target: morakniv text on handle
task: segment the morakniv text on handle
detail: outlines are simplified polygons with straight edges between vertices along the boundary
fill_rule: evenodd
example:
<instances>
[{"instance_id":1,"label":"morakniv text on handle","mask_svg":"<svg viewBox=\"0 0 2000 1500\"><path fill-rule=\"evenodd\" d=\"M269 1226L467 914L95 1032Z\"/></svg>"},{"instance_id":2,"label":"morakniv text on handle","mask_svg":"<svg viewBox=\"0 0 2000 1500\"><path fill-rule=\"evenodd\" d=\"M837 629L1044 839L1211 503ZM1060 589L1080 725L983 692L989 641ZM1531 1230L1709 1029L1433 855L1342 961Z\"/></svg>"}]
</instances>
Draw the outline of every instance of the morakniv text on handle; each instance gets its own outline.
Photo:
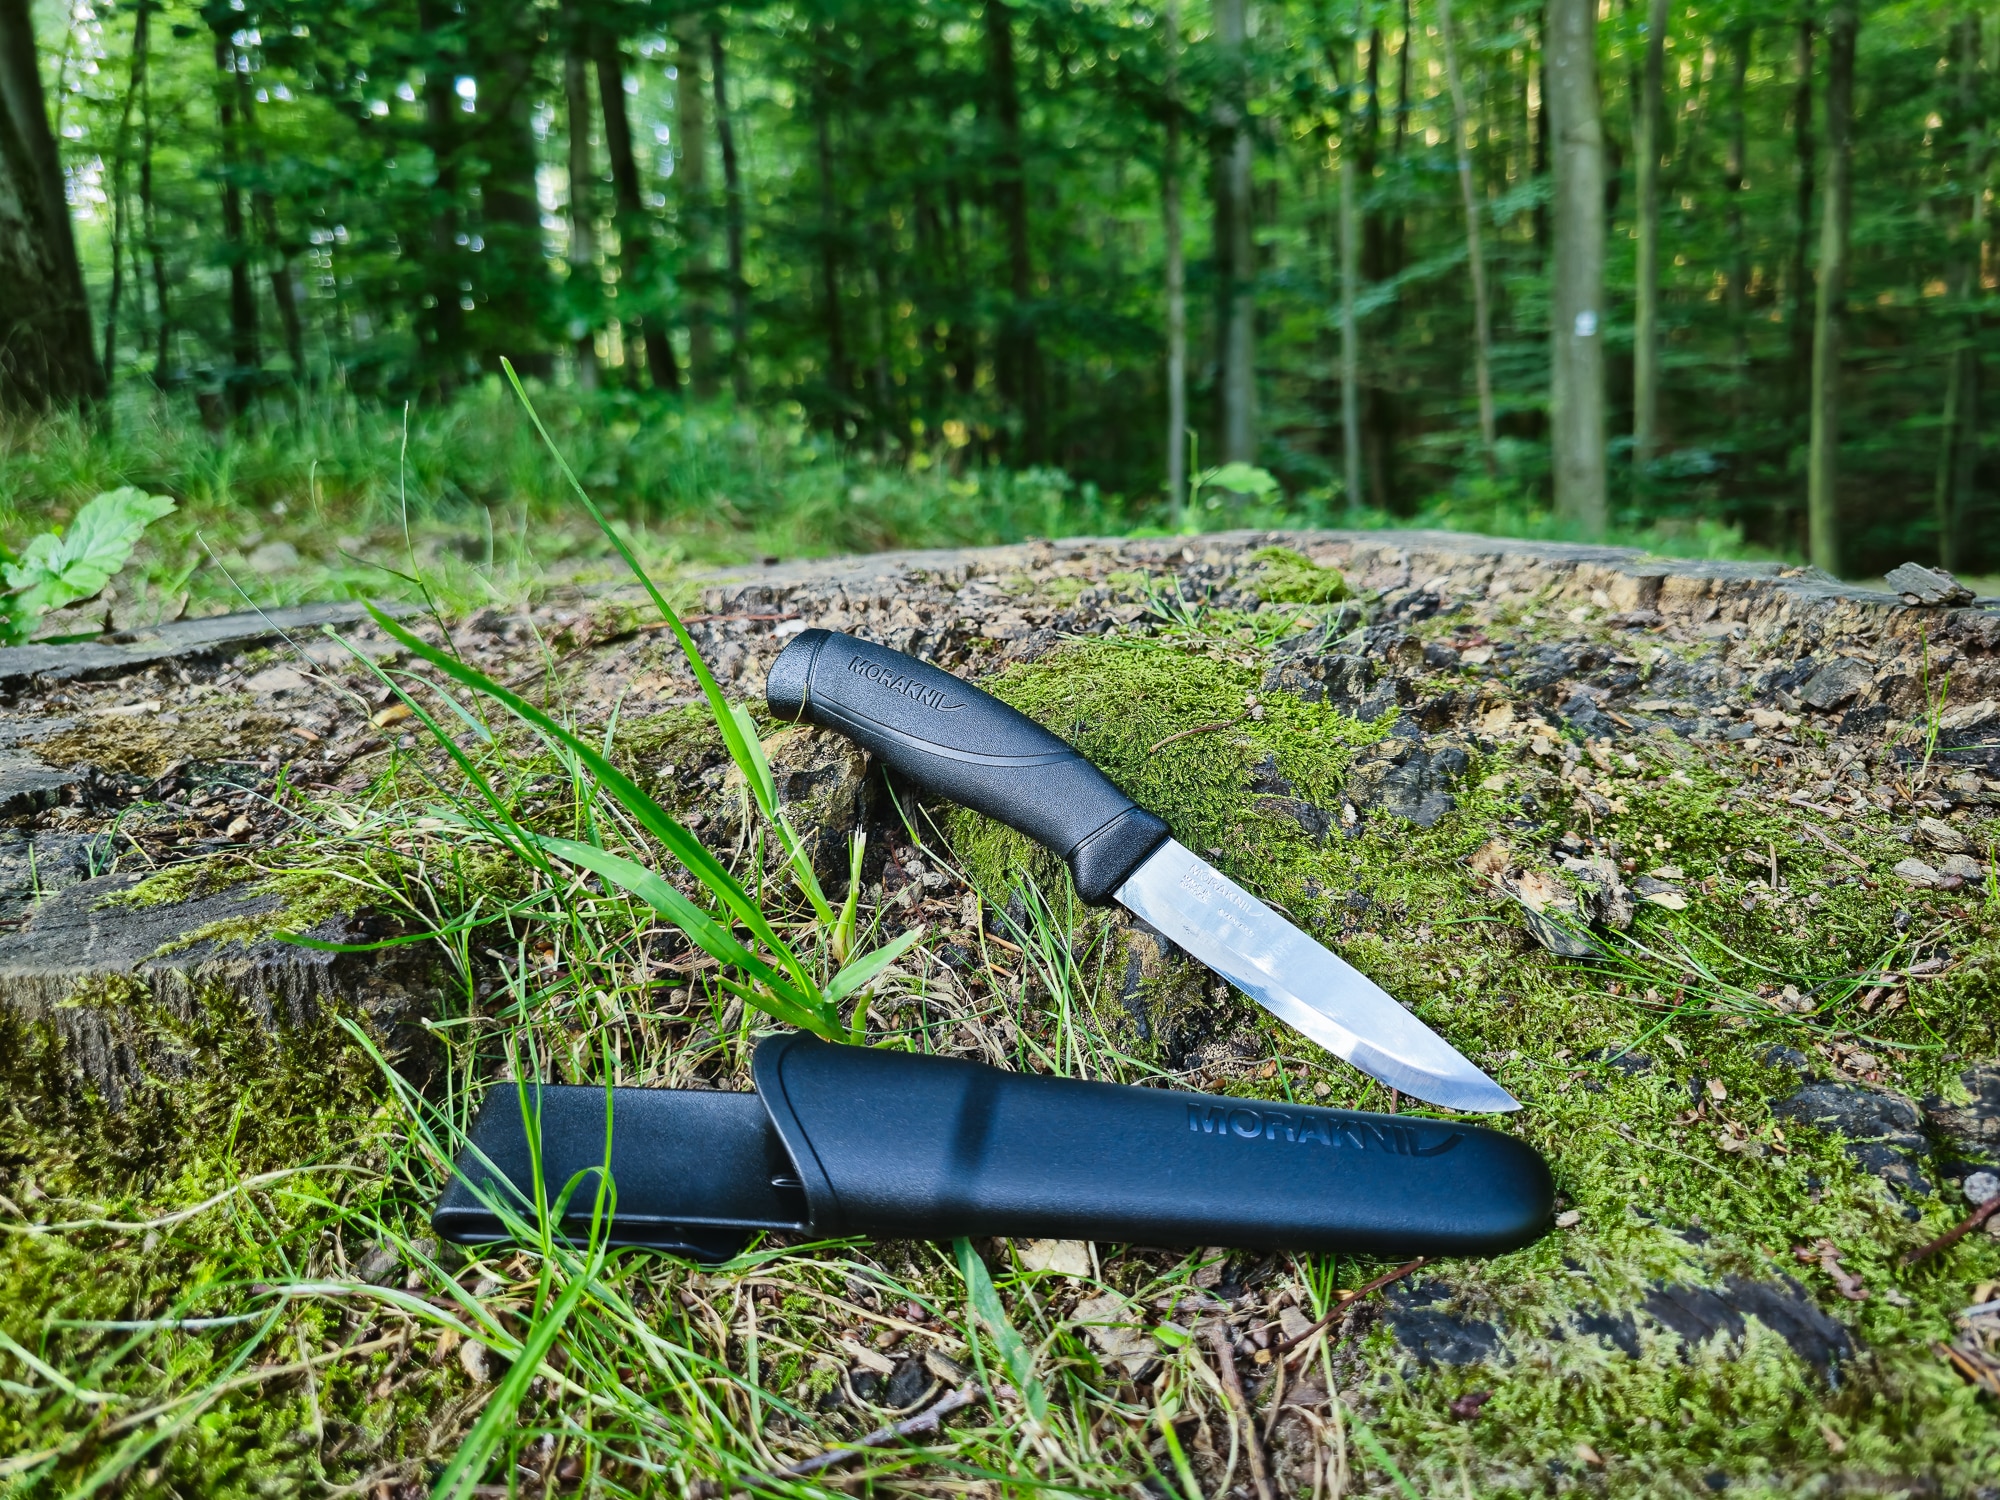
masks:
<instances>
[{"instance_id":1,"label":"morakniv text on handle","mask_svg":"<svg viewBox=\"0 0 2000 1500\"><path fill-rule=\"evenodd\" d=\"M767 702L774 716L842 732L921 788L993 817L1036 840L1066 860L1081 898L1096 905L1114 899L1318 1044L1395 1089L1439 1106L1471 1112L1505 1112L1520 1107L1506 1091L1375 984L1171 838L1166 824L1131 801L1077 751L1021 713L942 670L893 650L825 629L808 629L784 648L768 675Z\"/></svg>"}]
</instances>

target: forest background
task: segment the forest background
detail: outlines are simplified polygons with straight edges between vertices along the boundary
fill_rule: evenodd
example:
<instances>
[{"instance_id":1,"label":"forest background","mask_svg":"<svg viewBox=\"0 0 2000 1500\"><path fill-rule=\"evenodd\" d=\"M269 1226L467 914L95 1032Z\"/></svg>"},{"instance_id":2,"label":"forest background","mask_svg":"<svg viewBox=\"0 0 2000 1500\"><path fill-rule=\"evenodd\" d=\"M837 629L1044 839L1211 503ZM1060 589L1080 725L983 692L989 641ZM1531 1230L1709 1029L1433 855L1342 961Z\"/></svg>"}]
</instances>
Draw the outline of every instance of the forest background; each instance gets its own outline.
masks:
<instances>
[{"instance_id":1,"label":"forest background","mask_svg":"<svg viewBox=\"0 0 2000 1500\"><path fill-rule=\"evenodd\" d=\"M372 506L377 524L400 502L533 546L533 497L555 491L496 380L503 355L529 376L590 481L637 522L713 555L1279 522L1421 524L1644 542L1670 552L1771 552L1860 577L1911 557L1977 573L2000 570L2000 482L1981 398L1996 278L1990 206L1997 30L1977 5L1842 0L1167 0L896 0L716 6L637 0L478 6L447 0L0 0L0 533L13 541L106 485L131 482L254 518L314 516L313 547Z\"/></svg>"}]
</instances>

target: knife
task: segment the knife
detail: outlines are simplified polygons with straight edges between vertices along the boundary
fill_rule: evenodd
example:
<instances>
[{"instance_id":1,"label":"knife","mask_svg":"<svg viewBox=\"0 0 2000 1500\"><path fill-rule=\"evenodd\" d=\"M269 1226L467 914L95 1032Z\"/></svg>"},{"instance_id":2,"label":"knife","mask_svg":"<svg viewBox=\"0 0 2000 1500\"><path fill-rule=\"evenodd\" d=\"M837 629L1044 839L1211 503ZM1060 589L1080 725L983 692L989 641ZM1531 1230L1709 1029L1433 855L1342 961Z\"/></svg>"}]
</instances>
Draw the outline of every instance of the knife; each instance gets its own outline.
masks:
<instances>
[{"instance_id":1,"label":"knife","mask_svg":"<svg viewBox=\"0 0 2000 1500\"><path fill-rule=\"evenodd\" d=\"M1014 709L941 669L885 647L824 629L807 629L784 648L767 675L767 705L776 718L840 731L926 792L948 798L1024 833L1066 860L1080 898L1093 906L1115 900L1317 1044L1395 1089L1441 1107L1470 1112L1507 1112L1520 1107L1513 1097L1379 987L1173 839L1165 822L1136 805L1075 749Z\"/></svg>"},{"instance_id":2,"label":"knife","mask_svg":"<svg viewBox=\"0 0 2000 1500\"><path fill-rule=\"evenodd\" d=\"M644 1246L710 1262L730 1259L764 1231L828 1239L860 1234L899 1238L1034 1237L1405 1256L1498 1255L1532 1242L1550 1227L1554 1185L1546 1162L1528 1142L1467 1122L1374 1114L1011 1072L961 1059L828 1043L798 1032L764 1037L752 1058L753 1093L505 1082L489 1088L431 1222L444 1238L463 1243L503 1240L566 1196L560 1231L578 1241L590 1237L599 1170L608 1165L617 1192L603 1231L611 1245Z\"/></svg>"}]
</instances>

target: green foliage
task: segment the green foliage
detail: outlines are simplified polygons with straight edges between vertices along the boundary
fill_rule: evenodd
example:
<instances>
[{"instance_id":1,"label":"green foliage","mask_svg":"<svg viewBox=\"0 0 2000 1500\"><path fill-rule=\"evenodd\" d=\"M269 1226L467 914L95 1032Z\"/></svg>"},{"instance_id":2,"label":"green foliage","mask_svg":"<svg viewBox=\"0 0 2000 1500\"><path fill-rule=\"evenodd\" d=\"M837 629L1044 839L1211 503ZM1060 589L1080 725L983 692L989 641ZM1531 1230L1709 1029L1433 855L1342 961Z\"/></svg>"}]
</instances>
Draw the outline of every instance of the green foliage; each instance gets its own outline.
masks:
<instances>
[{"instance_id":1,"label":"green foliage","mask_svg":"<svg viewBox=\"0 0 2000 1500\"><path fill-rule=\"evenodd\" d=\"M67 528L35 535L17 558L9 557L0 566L10 590L0 596L0 644L19 644L27 639L45 613L95 597L123 567L149 524L176 509L174 500L129 486L96 495L80 510Z\"/></svg>"}]
</instances>

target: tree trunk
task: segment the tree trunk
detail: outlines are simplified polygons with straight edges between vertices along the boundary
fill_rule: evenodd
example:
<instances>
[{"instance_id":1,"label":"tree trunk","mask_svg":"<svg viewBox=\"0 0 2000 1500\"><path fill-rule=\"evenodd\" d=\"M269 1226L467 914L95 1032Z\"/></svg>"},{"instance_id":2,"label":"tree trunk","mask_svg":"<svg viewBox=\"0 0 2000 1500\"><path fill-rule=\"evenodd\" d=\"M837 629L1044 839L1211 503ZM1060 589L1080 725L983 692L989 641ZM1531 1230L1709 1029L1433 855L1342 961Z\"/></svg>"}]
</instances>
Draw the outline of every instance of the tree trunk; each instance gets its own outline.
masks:
<instances>
[{"instance_id":1,"label":"tree trunk","mask_svg":"<svg viewBox=\"0 0 2000 1500\"><path fill-rule=\"evenodd\" d=\"M828 383L837 404L845 410L851 395L841 298L840 218L836 199L831 119L831 80L827 55L831 47L831 28L822 28L819 38L820 74L814 94L814 107L820 203L821 316L828 353Z\"/></svg>"},{"instance_id":2,"label":"tree trunk","mask_svg":"<svg viewBox=\"0 0 2000 1500\"><path fill-rule=\"evenodd\" d=\"M1552 294L1551 436L1556 514L1590 538L1602 535L1607 521L1603 363L1601 316L1605 237L1604 148L1596 62L1596 0L1548 0L1546 49L1547 101L1554 137L1554 268Z\"/></svg>"},{"instance_id":3,"label":"tree trunk","mask_svg":"<svg viewBox=\"0 0 2000 1500\"><path fill-rule=\"evenodd\" d=\"M1816 146L1812 123L1815 25L1809 9L1798 22L1795 52L1796 77L1792 113L1796 164L1794 237L1788 275L1788 317L1791 339L1791 409L1798 412L1806 405L1812 360L1811 299L1811 245L1816 167Z\"/></svg>"},{"instance_id":4,"label":"tree trunk","mask_svg":"<svg viewBox=\"0 0 2000 1500\"><path fill-rule=\"evenodd\" d=\"M681 381L665 317L647 304L651 295L652 255L652 226L642 198L627 109L622 56L617 37L600 27L592 35L606 151L613 184L615 224L619 242L620 277L618 318L629 340L638 348L654 389L678 393Z\"/></svg>"},{"instance_id":5,"label":"tree trunk","mask_svg":"<svg viewBox=\"0 0 2000 1500\"><path fill-rule=\"evenodd\" d=\"M578 387L590 392L599 386L599 368L595 345L601 302L595 232L594 188L595 174L589 139L592 112L588 74L588 24L573 17L571 40L564 57L564 90L567 134L569 313Z\"/></svg>"},{"instance_id":6,"label":"tree trunk","mask_svg":"<svg viewBox=\"0 0 2000 1500\"><path fill-rule=\"evenodd\" d=\"M1214 237L1219 305L1220 447L1222 461L1254 462L1257 455L1255 399L1255 284L1253 206L1251 192L1251 141L1247 111L1247 83L1245 58L1246 0L1215 0L1214 22L1221 74L1216 112L1216 158L1213 169Z\"/></svg>"},{"instance_id":7,"label":"tree trunk","mask_svg":"<svg viewBox=\"0 0 2000 1500\"><path fill-rule=\"evenodd\" d=\"M39 74L28 0L0 0L0 410L30 410L71 403L88 403L103 394L103 373L93 346L91 322L63 186L62 173Z\"/></svg>"},{"instance_id":8,"label":"tree trunk","mask_svg":"<svg viewBox=\"0 0 2000 1500\"><path fill-rule=\"evenodd\" d=\"M547 379L554 366L544 341L552 286L543 241L537 185L538 153L533 123L535 12L516 13L503 9L479 14L480 24L492 27L485 56L477 59L482 88L480 109L485 118L478 143L487 168L481 185L483 250L478 257L485 296L475 334L482 362L495 367L503 354L521 373ZM493 83L492 108L485 103L485 84Z\"/></svg>"},{"instance_id":9,"label":"tree trunk","mask_svg":"<svg viewBox=\"0 0 2000 1500\"><path fill-rule=\"evenodd\" d=\"M1637 242L1633 370L1634 408L1632 467L1635 490L1643 490L1660 443L1660 245L1662 126L1664 83L1664 52L1669 10L1667 0L1648 0L1646 47L1635 128Z\"/></svg>"},{"instance_id":10,"label":"tree trunk","mask_svg":"<svg viewBox=\"0 0 2000 1500\"><path fill-rule=\"evenodd\" d=\"M1811 373L1811 399L1808 468L1809 554L1814 565L1837 578L1842 565L1838 486L1840 346L1851 220L1851 137L1854 66L1859 19L1856 0L1835 0L1827 22L1828 70L1826 96L1827 180L1823 199Z\"/></svg>"},{"instance_id":11,"label":"tree trunk","mask_svg":"<svg viewBox=\"0 0 2000 1500\"><path fill-rule=\"evenodd\" d=\"M675 178L680 209L685 316L689 332L689 373L696 397L712 398L718 389L713 318L708 298L710 287L709 241L710 209L706 171L707 129L699 19L689 15L677 23Z\"/></svg>"},{"instance_id":12,"label":"tree trunk","mask_svg":"<svg viewBox=\"0 0 2000 1500\"><path fill-rule=\"evenodd\" d=\"M156 388L164 388L167 381L167 364L171 324L164 256L158 231L153 181L153 163L155 143L149 69L144 81L141 98L141 149L138 185L142 229L154 286L155 354L152 378ZM150 4L144 4L139 13L142 18L150 11Z\"/></svg>"},{"instance_id":13,"label":"tree trunk","mask_svg":"<svg viewBox=\"0 0 2000 1500\"><path fill-rule=\"evenodd\" d=\"M295 387L305 385L304 333L293 282L291 254L283 241L274 197L259 186L252 191L251 198L262 243L272 257L268 274ZM266 180L264 156L254 108L254 97L247 74L239 67L235 73L242 131L254 182Z\"/></svg>"},{"instance_id":14,"label":"tree trunk","mask_svg":"<svg viewBox=\"0 0 2000 1500\"><path fill-rule=\"evenodd\" d=\"M1046 440L1038 340L1033 308L1033 284L1020 105L1014 47L1012 10L1005 0L986 0L985 15L991 114L995 133L993 193L1005 234L1009 281L1009 302L1000 338L998 379L1001 395L1013 404L1022 423L1022 455L1030 465L1045 458Z\"/></svg>"},{"instance_id":15,"label":"tree trunk","mask_svg":"<svg viewBox=\"0 0 2000 1500\"><path fill-rule=\"evenodd\" d=\"M749 363L748 290L745 273L746 204L726 83L726 52L723 34L719 28L710 31L710 55L716 128L724 178L731 337L730 363L732 390L738 403L747 403L751 396Z\"/></svg>"},{"instance_id":16,"label":"tree trunk","mask_svg":"<svg viewBox=\"0 0 2000 1500\"><path fill-rule=\"evenodd\" d=\"M1962 561L1965 519L1971 507L1979 452L1978 411L1982 380L1979 344L1981 321L1976 300L1982 291L1977 278L1986 230L1985 180L1990 156L1987 123L1981 104L1981 20L1978 11L1967 12L1959 21L1956 125L1966 144L1961 188L1965 198L1965 224L1954 240L1949 289L1959 330L1948 364L1946 401L1935 488L1939 561L1947 569L1957 569Z\"/></svg>"},{"instance_id":17,"label":"tree trunk","mask_svg":"<svg viewBox=\"0 0 2000 1500\"><path fill-rule=\"evenodd\" d=\"M1746 109L1747 76L1754 43L1754 30L1746 25L1735 30L1730 43L1730 130L1725 167L1725 223L1730 255L1726 296L1733 341L1733 395L1738 417L1742 417L1748 372L1748 290L1750 265L1742 202L1747 154Z\"/></svg>"},{"instance_id":18,"label":"tree trunk","mask_svg":"<svg viewBox=\"0 0 2000 1500\"><path fill-rule=\"evenodd\" d=\"M257 310L250 272L250 254L243 206L241 141L237 107L239 90L236 54L226 29L235 23L227 18L216 23L214 54L218 72L217 103L222 162L221 172L223 239L229 285L229 316L232 366L223 380L230 410L240 415L248 409L255 387L259 363Z\"/></svg>"},{"instance_id":19,"label":"tree trunk","mask_svg":"<svg viewBox=\"0 0 2000 1500\"><path fill-rule=\"evenodd\" d=\"M130 251L129 200L126 181L135 106L146 86L150 31L150 0L138 0L135 12L128 85L122 104L114 142L112 170L113 224L111 239L112 275L107 302L102 364L104 385L107 393L114 387L117 343L126 259L137 260Z\"/></svg>"},{"instance_id":20,"label":"tree trunk","mask_svg":"<svg viewBox=\"0 0 2000 1500\"><path fill-rule=\"evenodd\" d=\"M445 0L418 0L418 24L438 48L425 59L424 136L435 166L428 217L428 258L422 269L425 293L416 322L426 384L447 400L464 371L464 304L471 290L460 246L459 102L453 76L465 66L464 56L437 44L457 32L447 29L451 13Z\"/></svg>"},{"instance_id":21,"label":"tree trunk","mask_svg":"<svg viewBox=\"0 0 2000 1500\"><path fill-rule=\"evenodd\" d=\"M1166 429L1166 490L1176 530L1186 526L1187 470L1186 298L1181 183L1181 102L1179 84L1180 0L1166 0L1164 19L1164 48L1166 63L1166 124L1161 183L1165 263L1167 424Z\"/></svg>"},{"instance_id":22,"label":"tree trunk","mask_svg":"<svg viewBox=\"0 0 2000 1500\"><path fill-rule=\"evenodd\" d=\"M1353 115L1351 109L1345 113L1339 170L1339 249L1341 280L1341 403L1345 499L1348 510L1358 511L1368 503L1363 481L1359 385L1359 337L1356 304L1359 276L1359 235L1357 229L1357 164L1351 130Z\"/></svg>"},{"instance_id":23,"label":"tree trunk","mask_svg":"<svg viewBox=\"0 0 2000 1500\"><path fill-rule=\"evenodd\" d=\"M1453 136L1464 217L1474 309L1475 378L1483 464L1489 477L1498 477L1496 453L1497 429L1491 374L1491 332L1480 222L1479 196L1475 186L1468 133L1472 129L1466 104L1451 21L1450 0L1437 0L1437 13L1453 110ZM1651 0L1656 7L1664 10L1665 0Z\"/></svg>"}]
</instances>

